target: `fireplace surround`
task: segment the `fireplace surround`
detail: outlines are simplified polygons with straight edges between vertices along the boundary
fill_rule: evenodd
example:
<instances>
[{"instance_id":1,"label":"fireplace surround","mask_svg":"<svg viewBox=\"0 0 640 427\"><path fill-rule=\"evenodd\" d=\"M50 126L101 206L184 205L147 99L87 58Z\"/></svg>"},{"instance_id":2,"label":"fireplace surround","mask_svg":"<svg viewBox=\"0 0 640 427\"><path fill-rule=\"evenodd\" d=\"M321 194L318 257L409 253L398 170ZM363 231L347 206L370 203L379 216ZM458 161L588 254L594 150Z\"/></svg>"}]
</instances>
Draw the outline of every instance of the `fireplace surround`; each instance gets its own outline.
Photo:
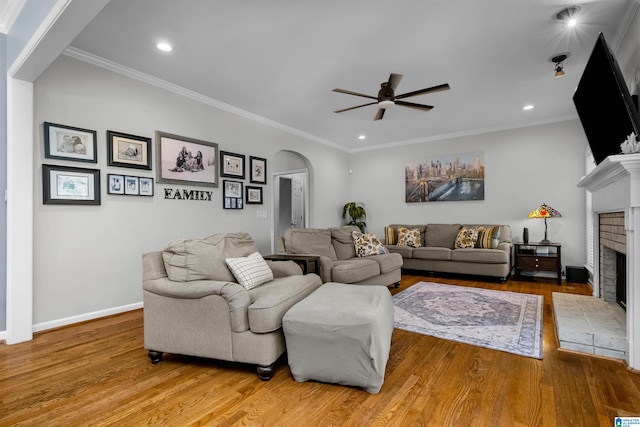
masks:
<instances>
[{"instance_id":1,"label":"fireplace surround","mask_svg":"<svg viewBox=\"0 0 640 427\"><path fill-rule=\"evenodd\" d=\"M615 268L603 263L609 250L626 254L625 278L626 288L626 339L628 346L628 352L625 358L629 367L635 370L640 370L640 154L610 155L579 182L578 186L592 192L592 210L594 217L593 247L595 252L594 259L600 261L594 263L593 288L595 297L609 298L609 290L603 287L610 276L615 276ZM602 236L610 232L607 225L601 224L601 218L617 217L619 234L624 238L622 243L620 236L610 236L615 244L602 242Z\"/></svg>"}]
</instances>

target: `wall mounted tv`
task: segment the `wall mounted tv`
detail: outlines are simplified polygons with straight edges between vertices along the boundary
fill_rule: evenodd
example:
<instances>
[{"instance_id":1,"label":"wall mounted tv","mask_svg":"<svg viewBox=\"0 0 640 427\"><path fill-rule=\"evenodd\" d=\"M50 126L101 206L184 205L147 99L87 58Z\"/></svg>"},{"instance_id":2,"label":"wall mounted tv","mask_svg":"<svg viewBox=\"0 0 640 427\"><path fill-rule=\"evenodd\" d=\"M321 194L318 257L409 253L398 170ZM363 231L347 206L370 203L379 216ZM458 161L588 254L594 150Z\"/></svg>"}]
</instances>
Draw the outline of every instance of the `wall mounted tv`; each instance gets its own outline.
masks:
<instances>
[{"instance_id":1,"label":"wall mounted tv","mask_svg":"<svg viewBox=\"0 0 640 427\"><path fill-rule=\"evenodd\" d=\"M611 52L602 33L600 33L574 95L573 100L583 127L596 164L600 164L607 156L621 153L620 144L625 141L632 132L640 137L640 116L630 94L617 61Z\"/></svg>"}]
</instances>

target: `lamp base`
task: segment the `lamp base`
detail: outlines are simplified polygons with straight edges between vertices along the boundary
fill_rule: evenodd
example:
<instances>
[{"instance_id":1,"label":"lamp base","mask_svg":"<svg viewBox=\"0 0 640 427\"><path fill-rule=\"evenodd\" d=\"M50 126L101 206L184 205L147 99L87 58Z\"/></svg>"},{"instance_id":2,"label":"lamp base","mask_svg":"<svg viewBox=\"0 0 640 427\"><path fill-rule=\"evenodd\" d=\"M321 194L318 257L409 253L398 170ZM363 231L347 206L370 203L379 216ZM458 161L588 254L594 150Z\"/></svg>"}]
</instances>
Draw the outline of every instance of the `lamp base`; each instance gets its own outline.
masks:
<instances>
[{"instance_id":1,"label":"lamp base","mask_svg":"<svg viewBox=\"0 0 640 427\"><path fill-rule=\"evenodd\" d=\"M551 242L551 241L547 239L544 239L542 240L538 243L543 244L551 244L554 242Z\"/></svg>"}]
</instances>

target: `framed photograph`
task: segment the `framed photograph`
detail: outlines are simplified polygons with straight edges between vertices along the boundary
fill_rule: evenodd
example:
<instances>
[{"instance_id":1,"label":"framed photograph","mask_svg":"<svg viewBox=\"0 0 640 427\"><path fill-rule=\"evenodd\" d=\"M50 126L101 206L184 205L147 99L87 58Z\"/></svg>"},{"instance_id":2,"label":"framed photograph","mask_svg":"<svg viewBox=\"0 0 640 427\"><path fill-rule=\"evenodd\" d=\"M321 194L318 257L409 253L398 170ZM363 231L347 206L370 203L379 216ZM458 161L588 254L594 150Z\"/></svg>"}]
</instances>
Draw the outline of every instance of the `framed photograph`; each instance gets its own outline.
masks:
<instances>
[{"instance_id":1,"label":"framed photograph","mask_svg":"<svg viewBox=\"0 0 640 427\"><path fill-rule=\"evenodd\" d=\"M223 185L224 186L223 193L224 209L243 209L243 183L238 181L223 180Z\"/></svg>"},{"instance_id":2,"label":"framed photograph","mask_svg":"<svg viewBox=\"0 0 640 427\"><path fill-rule=\"evenodd\" d=\"M156 174L158 183L214 187L218 187L218 144L162 132L156 130Z\"/></svg>"},{"instance_id":3,"label":"framed photograph","mask_svg":"<svg viewBox=\"0 0 640 427\"><path fill-rule=\"evenodd\" d=\"M154 194L154 189L153 178L140 177L139 180L139 195L142 196L153 196Z\"/></svg>"},{"instance_id":4,"label":"framed photograph","mask_svg":"<svg viewBox=\"0 0 640 427\"><path fill-rule=\"evenodd\" d=\"M150 170L152 169L151 150L152 142L151 138L142 137L108 130L107 135L108 166L114 166Z\"/></svg>"},{"instance_id":5,"label":"framed photograph","mask_svg":"<svg viewBox=\"0 0 640 427\"><path fill-rule=\"evenodd\" d=\"M108 181L107 194L116 194L120 195L125 194L125 189L124 176L122 175L108 174Z\"/></svg>"},{"instance_id":6,"label":"framed photograph","mask_svg":"<svg viewBox=\"0 0 640 427\"><path fill-rule=\"evenodd\" d=\"M258 187L246 186L246 204L263 204L263 200L262 196L263 192L263 187Z\"/></svg>"},{"instance_id":7,"label":"framed photograph","mask_svg":"<svg viewBox=\"0 0 640 427\"><path fill-rule=\"evenodd\" d=\"M97 163L97 148L96 131L52 123L44 122L45 158L68 160L86 162Z\"/></svg>"},{"instance_id":8,"label":"framed photograph","mask_svg":"<svg viewBox=\"0 0 640 427\"><path fill-rule=\"evenodd\" d=\"M250 156L250 183L257 184L266 184L267 182L266 173L267 175L267 163L266 159L252 156Z\"/></svg>"},{"instance_id":9,"label":"framed photograph","mask_svg":"<svg viewBox=\"0 0 640 427\"><path fill-rule=\"evenodd\" d=\"M129 176L125 176L125 194L128 195L138 195L139 193L139 177Z\"/></svg>"},{"instance_id":10,"label":"framed photograph","mask_svg":"<svg viewBox=\"0 0 640 427\"><path fill-rule=\"evenodd\" d=\"M100 205L100 171L96 169L90 169L42 164L43 184L43 204L67 204L90 205Z\"/></svg>"},{"instance_id":11,"label":"framed photograph","mask_svg":"<svg viewBox=\"0 0 640 427\"><path fill-rule=\"evenodd\" d=\"M226 177L244 179L245 177L245 155L221 151L220 154L222 171L221 169L221 176Z\"/></svg>"}]
</instances>

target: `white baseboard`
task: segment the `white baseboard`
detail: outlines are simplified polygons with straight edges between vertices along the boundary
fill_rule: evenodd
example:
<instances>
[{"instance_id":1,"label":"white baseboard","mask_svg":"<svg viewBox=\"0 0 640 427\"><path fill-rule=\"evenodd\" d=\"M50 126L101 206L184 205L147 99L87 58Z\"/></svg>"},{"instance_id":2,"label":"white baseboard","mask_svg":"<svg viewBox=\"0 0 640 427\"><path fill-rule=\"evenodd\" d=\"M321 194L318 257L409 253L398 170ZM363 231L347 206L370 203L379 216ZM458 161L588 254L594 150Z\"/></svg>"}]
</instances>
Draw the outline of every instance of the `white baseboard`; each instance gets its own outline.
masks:
<instances>
[{"instance_id":1,"label":"white baseboard","mask_svg":"<svg viewBox=\"0 0 640 427\"><path fill-rule=\"evenodd\" d=\"M141 302L131 304L83 314L55 320L41 323L33 325L33 332L38 332L59 327L82 322L99 318L143 308L143 303Z\"/></svg>"},{"instance_id":2,"label":"white baseboard","mask_svg":"<svg viewBox=\"0 0 640 427\"><path fill-rule=\"evenodd\" d=\"M7 343L6 342L6 337L7 333L6 330L4 331L0 331L0 341Z\"/></svg>"}]
</instances>

